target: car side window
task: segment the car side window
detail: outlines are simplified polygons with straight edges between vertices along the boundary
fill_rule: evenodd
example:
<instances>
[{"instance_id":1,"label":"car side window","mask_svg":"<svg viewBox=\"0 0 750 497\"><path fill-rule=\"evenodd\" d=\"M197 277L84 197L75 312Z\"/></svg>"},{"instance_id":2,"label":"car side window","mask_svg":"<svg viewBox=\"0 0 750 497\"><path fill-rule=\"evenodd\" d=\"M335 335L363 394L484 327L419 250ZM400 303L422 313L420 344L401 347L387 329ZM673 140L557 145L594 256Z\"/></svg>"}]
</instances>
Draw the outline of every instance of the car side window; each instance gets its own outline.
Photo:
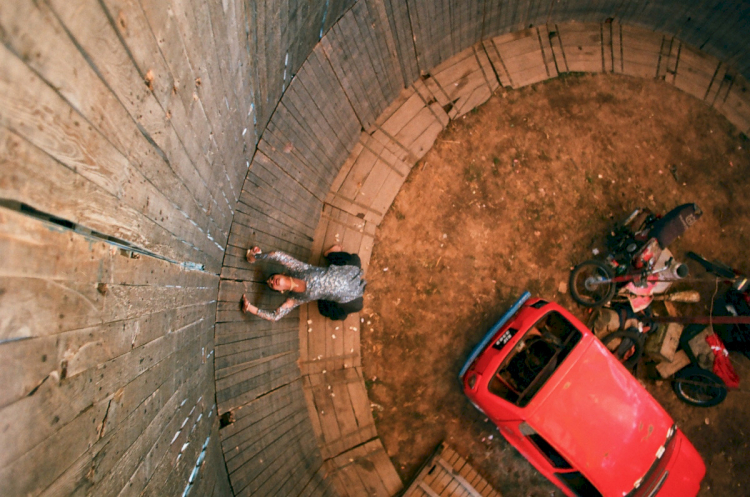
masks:
<instances>
[{"instance_id":1,"label":"car side window","mask_svg":"<svg viewBox=\"0 0 750 497\"><path fill-rule=\"evenodd\" d=\"M544 454L556 471L554 475L579 497L602 497L600 493L583 474L574 470L564 457L526 422L522 422L519 426L519 430L538 450Z\"/></svg>"},{"instance_id":2,"label":"car side window","mask_svg":"<svg viewBox=\"0 0 750 497\"><path fill-rule=\"evenodd\" d=\"M536 446L539 451L543 453L555 469L571 469L572 467L560 453L540 435L533 430L528 424L524 422L519 427L519 429L524 436L531 441L534 446Z\"/></svg>"},{"instance_id":3,"label":"car side window","mask_svg":"<svg viewBox=\"0 0 750 497\"><path fill-rule=\"evenodd\" d=\"M556 473L555 476L560 480L578 496L581 497L602 497L601 493L579 472L573 471L574 472Z\"/></svg>"}]
</instances>

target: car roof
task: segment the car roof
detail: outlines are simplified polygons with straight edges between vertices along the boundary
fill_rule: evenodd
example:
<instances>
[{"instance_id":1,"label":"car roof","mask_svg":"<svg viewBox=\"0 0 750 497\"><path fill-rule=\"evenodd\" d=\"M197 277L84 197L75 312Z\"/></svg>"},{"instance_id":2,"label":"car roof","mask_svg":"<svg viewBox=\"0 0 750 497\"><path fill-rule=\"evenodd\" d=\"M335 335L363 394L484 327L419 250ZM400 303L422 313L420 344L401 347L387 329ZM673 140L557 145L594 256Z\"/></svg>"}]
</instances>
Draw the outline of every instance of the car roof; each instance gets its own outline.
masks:
<instances>
[{"instance_id":1,"label":"car roof","mask_svg":"<svg viewBox=\"0 0 750 497\"><path fill-rule=\"evenodd\" d=\"M589 333L523 411L530 426L550 443L575 467L586 475L597 488L626 493L632 489L636 481L643 476L657 457L657 451L665 442L668 430L674 425L672 419L645 389L611 354L598 339Z\"/></svg>"}]
</instances>

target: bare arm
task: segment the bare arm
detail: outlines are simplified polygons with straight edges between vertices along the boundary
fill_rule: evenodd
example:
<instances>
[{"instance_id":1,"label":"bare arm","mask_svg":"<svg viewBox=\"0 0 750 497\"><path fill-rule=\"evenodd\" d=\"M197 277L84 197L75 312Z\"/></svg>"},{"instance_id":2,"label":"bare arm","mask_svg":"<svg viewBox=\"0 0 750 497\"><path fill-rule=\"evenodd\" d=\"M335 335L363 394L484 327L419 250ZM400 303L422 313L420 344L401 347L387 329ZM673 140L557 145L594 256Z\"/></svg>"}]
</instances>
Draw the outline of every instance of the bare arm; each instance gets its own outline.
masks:
<instances>
[{"instance_id":1,"label":"bare arm","mask_svg":"<svg viewBox=\"0 0 750 497\"><path fill-rule=\"evenodd\" d=\"M259 317L266 320L271 321L277 321L279 320L291 312L295 307L299 306L302 302L292 298L288 298L279 308L274 311L268 311L256 308L255 314Z\"/></svg>"}]
</instances>

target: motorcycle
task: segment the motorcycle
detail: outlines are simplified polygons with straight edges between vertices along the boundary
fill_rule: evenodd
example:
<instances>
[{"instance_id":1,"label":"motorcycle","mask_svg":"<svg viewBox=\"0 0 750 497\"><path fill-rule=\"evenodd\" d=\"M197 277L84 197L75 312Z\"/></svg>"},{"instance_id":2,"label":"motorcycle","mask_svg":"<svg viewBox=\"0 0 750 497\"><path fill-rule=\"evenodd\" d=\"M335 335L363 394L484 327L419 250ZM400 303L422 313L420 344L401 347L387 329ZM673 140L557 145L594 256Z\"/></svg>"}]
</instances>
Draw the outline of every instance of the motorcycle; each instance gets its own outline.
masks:
<instances>
[{"instance_id":1,"label":"motorcycle","mask_svg":"<svg viewBox=\"0 0 750 497\"><path fill-rule=\"evenodd\" d=\"M645 309L651 303L654 294L664 293L674 281L688 276L688 266L675 262L667 247L699 219L703 213L696 204L690 203L676 207L663 216L658 216L646 209L637 209L623 222L617 225L607 236L608 255L604 261L588 260L576 266L571 272L569 283L571 295L576 302L586 307L598 307L609 303L618 292L625 288L628 299L636 312Z\"/></svg>"}]
</instances>

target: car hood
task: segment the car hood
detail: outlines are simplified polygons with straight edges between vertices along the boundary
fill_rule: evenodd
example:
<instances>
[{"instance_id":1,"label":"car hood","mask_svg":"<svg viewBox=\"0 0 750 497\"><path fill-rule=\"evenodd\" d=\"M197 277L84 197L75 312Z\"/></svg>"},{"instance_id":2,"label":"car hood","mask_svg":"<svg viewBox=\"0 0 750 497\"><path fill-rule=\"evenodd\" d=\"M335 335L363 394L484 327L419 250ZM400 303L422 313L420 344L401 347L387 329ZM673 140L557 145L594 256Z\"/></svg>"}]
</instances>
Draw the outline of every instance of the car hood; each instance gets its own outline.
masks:
<instances>
[{"instance_id":1,"label":"car hood","mask_svg":"<svg viewBox=\"0 0 750 497\"><path fill-rule=\"evenodd\" d=\"M655 460L659 449L665 442L668 431L673 424L672 419L656 401L627 370L613 359L610 353L598 339L592 338L579 345L574 357L569 357L558 371L554 383L550 382L540 391L527 408L528 412L527 421L542 437L554 442L555 448L587 477L598 488L617 488L626 493L633 489L635 482L644 476Z\"/></svg>"}]
</instances>

